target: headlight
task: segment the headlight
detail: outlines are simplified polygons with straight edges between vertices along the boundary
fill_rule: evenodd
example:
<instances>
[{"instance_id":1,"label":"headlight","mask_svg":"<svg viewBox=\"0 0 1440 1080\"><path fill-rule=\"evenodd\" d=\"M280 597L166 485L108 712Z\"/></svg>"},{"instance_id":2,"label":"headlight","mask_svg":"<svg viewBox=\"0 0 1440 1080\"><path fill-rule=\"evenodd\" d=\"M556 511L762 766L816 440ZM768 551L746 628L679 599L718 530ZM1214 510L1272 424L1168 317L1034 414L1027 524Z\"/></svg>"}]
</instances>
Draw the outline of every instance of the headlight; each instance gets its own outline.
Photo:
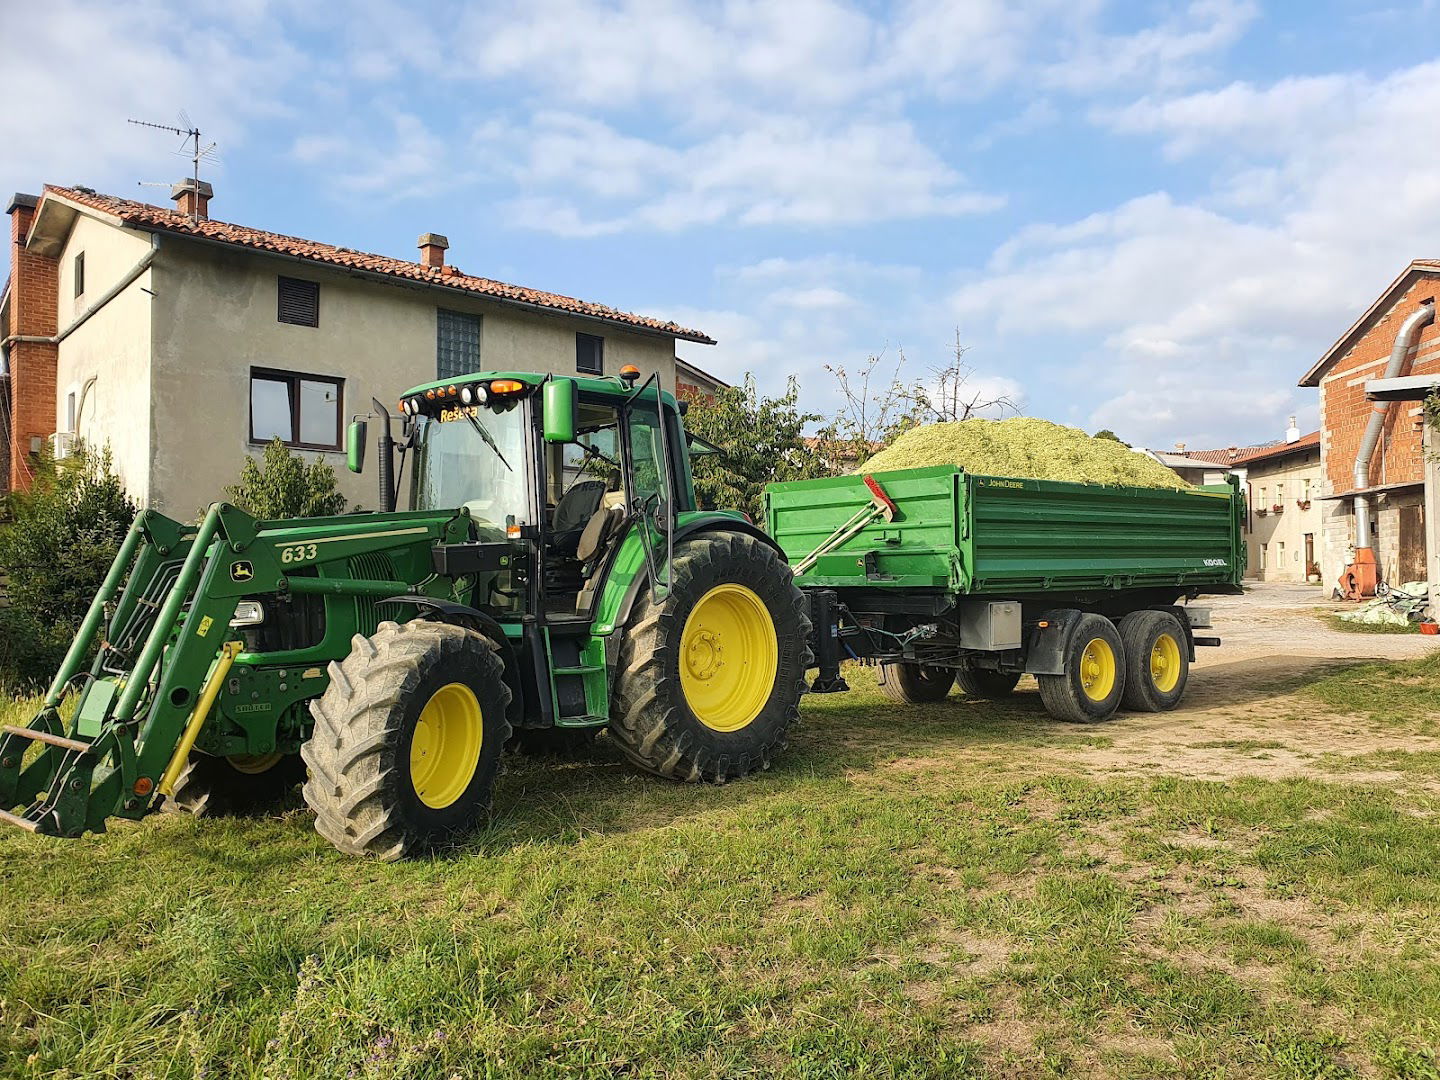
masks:
<instances>
[{"instance_id":1,"label":"headlight","mask_svg":"<svg viewBox=\"0 0 1440 1080\"><path fill-rule=\"evenodd\" d=\"M253 626L263 624L265 620L265 612L262 602L246 600L237 604L234 616L228 624L232 627L238 627Z\"/></svg>"}]
</instances>

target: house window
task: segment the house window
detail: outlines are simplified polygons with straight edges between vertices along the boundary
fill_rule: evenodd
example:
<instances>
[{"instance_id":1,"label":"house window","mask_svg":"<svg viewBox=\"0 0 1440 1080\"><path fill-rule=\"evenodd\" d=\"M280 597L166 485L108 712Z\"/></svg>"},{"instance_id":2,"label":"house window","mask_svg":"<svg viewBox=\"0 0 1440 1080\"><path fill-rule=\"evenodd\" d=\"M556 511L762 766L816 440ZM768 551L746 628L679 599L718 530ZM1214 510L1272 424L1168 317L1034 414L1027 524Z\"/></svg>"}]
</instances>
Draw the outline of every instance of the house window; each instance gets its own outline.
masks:
<instances>
[{"instance_id":1,"label":"house window","mask_svg":"<svg viewBox=\"0 0 1440 1080\"><path fill-rule=\"evenodd\" d=\"M72 433L76 430L77 414L77 397L76 392L72 391L67 394L66 401L66 426L65 430Z\"/></svg>"},{"instance_id":2,"label":"house window","mask_svg":"<svg viewBox=\"0 0 1440 1080\"><path fill-rule=\"evenodd\" d=\"M603 375L603 338L583 333L576 333L576 369L578 373L597 375Z\"/></svg>"},{"instance_id":3,"label":"house window","mask_svg":"<svg viewBox=\"0 0 1440 1080\"><path fill-rule=\"evenodd\" d=\"M85 255L83 251L76 254L73 261L73 295L77 298L84 294L85 288Z\"/></svg>"},{"instance_id":4,"label":"house window","mask_svg":"<svg viewBox=\"0 0 1440 1080\"><path fill-rule=\"evenodd\" d=\"M343 406L343 380L333 378L272 370L252 369L250 383L250 442L264 444L277 437L290 446L312 449L337 450L341 445L341 422Z\"/></svg>"},{"instance_id":5,"label":"house window","mask_svg":"<svg viewBox=\"0 0 1440 1080\"><path fill-rule=\"evenodd\" d=\"M480 316L476 315L437 309L437 379L455 378L480 370Z\"/></svg>"},{"instance_id":6,"label":"house window","mask_svg":"<svg viewBox=\"0 0 1440 1080\"><path fill-rule=\"evenodd\" d=\"M301 326L318 327L319 286L316 282L280 276L278 280L278 294L277 317L279 322Z\"/></svg>"},{"instance_id":7,"label":"house window","mask_svg":"<svg viewBox=\"0 0 1440 1080\"><path fill-rule=\"evenodd\" d=\"M1277 484L1276 491L1276 504L1283 504L1285 496L1284 493L1284 483L1280 484Z\"/></svg>"},{"instance_id":8,"label":"house window","mask_svg":"<svg viewBox=\"0 0 1440 1080\"><path fill-rule=\"evenodd\" d=\"M1267 488L1262 485L1259 489L1259 496L1258 503L1261 508L1268 508L1267 497Z\"/></svg>"},{"instance_id":9,"label":"house window","mask_svg":"<svg viewBox=\"0 0 1440 1080\"><path fill-rule=\"evenodd\" d=\"M1277 542L1277 565L1283 568L1285 559L1285 545L1283 541Z\"/></svg>"},{"instance_id":10,"label":"house window","mask_svg":"<svg viewBox=\"0 0 1440 1080\"><path fill-rule=\"evenodd\" d=\"M1259 567L1262 572L1267 569L1267 565L1268 545L1264 544L1260 544L1260 563Z\"/></svg>"},{"instance_id":11,"label":"house window","mask_svg":"<svg viewBox=\"0 0 1440 1080\"><path fill-rule=\"evenodd\" d=\"M1301 500L1307 502L1311 502L1311 488L1312 482L1310 478L1306 478L1301 481Z\"/></svg>"}]
</instances>

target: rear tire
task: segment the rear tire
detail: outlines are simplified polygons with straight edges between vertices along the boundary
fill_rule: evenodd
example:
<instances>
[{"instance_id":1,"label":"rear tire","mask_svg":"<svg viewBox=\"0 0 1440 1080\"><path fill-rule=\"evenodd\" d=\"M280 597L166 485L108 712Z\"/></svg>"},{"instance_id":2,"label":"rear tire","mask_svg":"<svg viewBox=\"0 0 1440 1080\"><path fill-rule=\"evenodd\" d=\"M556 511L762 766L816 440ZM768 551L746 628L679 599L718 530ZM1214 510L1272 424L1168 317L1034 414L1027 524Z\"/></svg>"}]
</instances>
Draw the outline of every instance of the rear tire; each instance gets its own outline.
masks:
<instances>
[{"instance_id":1,"label":"rear tire","mask_svg":"<svg viewBox=\"0 0 1440 1080\"><path fill-rule=\"evenodd\" d=\"M241 816L267 809L281 802L305 777L305 768L299 756L293 754L214 756L193 751L176 781L173 794L165 800L163 810L200 817Z\"/></svg>"},{"instance_id":2,"label":"rear tire","mask_svg":"<svg viewBox=\"0 0 1440 1080\"><path fill-rule=\"evenodd\" d=\"M810 655L808 645L810 626L805 599L795 584L789 567L768 544L742 533L703 534L677 543L668 592L658 604L645 586L635 601L620 647L609 734L630 762L651 773L676 780L722 782L765 769L786 744L789 729L796 720Z\"/></svg>"},{"instance_id":3,"label":"rear tire","mask_svg":"<svg viewBox=\"0 0 1440 1080\"><path fill-rule=\"evenodd\" d=\"M983 700L996 700L1005 698L1011 695L1019 681L1021 674L984 669L962 668L956 671L956 682L966 697Z\"/></svg>"},{"instance_id":4,"label":"rear tire","mask_svg":"<svg viewBox=\"0 0 1440 1080\"><path fill-rule=\"evenodd\" d=\"M952 668L936 667L910 662L883 664L881 690L892 700L908 704L934 703L947 697L955 682L956 670Z\"/></svg>"},{"instance_id":5,"label":"rear tire","mask_svg":"<svg viewBox=\"0 0 1440 1080\"><path fill-rule=\"evenodd\" d=\"M354 636L350 656L329 666L330 686L311 706L315 730L300 752L310 770L304 797L316 814L315 829L342 852L392 861L445 841L470 828L488 811L510 725L506 714L511 694L494 644L475 631L453 625L417 620L404 624L382 623L372 637Z\"/></svg>"},{"instance_id":6,"label":"rear tire","mask_svg":"<svg viewBox=\"0 0 1440 1080\"><path fill-rule=\"evenodd\" d=\"M1042 700L1048 713L1057 720L1078 723L1095 723L1109 718L1118 708L1125 688L1126 658L1123 641L1117 627L1104 617L1096 614L1083 614L1072 628L1066 649L1063 675L1037 675Z\"/></svg>"},{"instance_id":7,"label":"rear tire","mask_svg":"<svg viewBox=\"0 0 1440 1080\"><path fill-rule=\"evenodd\" d=\"M1178 619L1172 613L1156 610L1131 612L1120 621L1119 628L1129 660L1123 702L1127 709L1149 712L1170 711L1178 705L1185 691L1189 672L1188 642Z\"/></svg>"}]
</instances>

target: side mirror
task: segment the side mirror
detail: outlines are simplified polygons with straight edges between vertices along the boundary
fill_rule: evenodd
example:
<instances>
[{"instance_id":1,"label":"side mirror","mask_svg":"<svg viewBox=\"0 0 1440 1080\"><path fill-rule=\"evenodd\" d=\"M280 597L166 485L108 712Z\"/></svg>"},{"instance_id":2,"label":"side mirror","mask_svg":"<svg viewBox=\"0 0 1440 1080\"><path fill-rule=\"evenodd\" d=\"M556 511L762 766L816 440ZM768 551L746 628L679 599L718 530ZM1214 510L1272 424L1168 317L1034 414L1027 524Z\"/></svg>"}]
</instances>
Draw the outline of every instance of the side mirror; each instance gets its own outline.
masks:
<instances>
[{"instance_id":1,"label":"side mirror","mask_svg":"<svg viewBox=\"0 0 1440 1080\"><path fill-rule=\"evenodd\" d=\"M572 443L576 437L576 416L578 408L578 388L576 382L569 378L552 378L544 383L542 392L543 436L547 443Z\"/></svg>"},{"instance_id":2,"label":"side mirror","mask_svg":"<svg viewBox=\"0 0 1440 1080\"><path fill-rule=\"evenodd\" d=\"M349 471L359 474L364 470L365 445L368 425L366 421L357 419L348 424L346 443L347 465Z\"/></svg>"}]
</instances>

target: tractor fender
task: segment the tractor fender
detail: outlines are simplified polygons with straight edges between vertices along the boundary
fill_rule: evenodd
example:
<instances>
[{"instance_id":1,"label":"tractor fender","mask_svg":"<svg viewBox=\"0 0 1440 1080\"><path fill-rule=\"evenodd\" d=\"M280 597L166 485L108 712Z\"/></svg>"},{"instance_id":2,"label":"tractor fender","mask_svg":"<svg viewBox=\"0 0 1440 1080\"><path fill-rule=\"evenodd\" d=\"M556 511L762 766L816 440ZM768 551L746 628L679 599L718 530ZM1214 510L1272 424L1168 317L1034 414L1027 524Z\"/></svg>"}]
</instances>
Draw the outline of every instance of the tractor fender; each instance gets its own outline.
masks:
<instances>
[{"instance_id":1,"label":"tractor fender","mask_svg":"<svg viewBox=\"0 0 1440 1080\"><path fill-rule=\"evenodd\" d=\"M1024 672L1039 675L1060 675L1065 673L1065 659L1076 624L1085 613L1077 609L1051 609L1040 613L1035 623L1026 628L1026 652L1024 664Z\"/></svg>"},{"instance_id":2,"label":"tractor fender","mask_svg":"<svg viewBox=\"0 0 1440 1080\"><path fill-rule=\"evenodd\" d=\"M773 549L784 561L787 557L775 540L757 526L742 518L716 514L693 519L678 526L675 531L675 543L702 535L730 532L740 533L755 538ZM633 605L641 590L649 585L649 568L642 568L628 586L616 614L615 625L617 630L628 622Z\"/></svg>"},{"instance_id":3,"label":"tractor fender","mask_svg":"<svg viewBox=\"0 0 1440 1080\"><path fill-rule=\"evenodd\" d=\"M460 624L471 623L492 641L492 651L503 652L508 648L508 642L498 621L491 616L469 605L419 594L405 594L387 598L382 603L406 604L419 608L420 617L435 621Z\"/></svg>"}]
</instances>

